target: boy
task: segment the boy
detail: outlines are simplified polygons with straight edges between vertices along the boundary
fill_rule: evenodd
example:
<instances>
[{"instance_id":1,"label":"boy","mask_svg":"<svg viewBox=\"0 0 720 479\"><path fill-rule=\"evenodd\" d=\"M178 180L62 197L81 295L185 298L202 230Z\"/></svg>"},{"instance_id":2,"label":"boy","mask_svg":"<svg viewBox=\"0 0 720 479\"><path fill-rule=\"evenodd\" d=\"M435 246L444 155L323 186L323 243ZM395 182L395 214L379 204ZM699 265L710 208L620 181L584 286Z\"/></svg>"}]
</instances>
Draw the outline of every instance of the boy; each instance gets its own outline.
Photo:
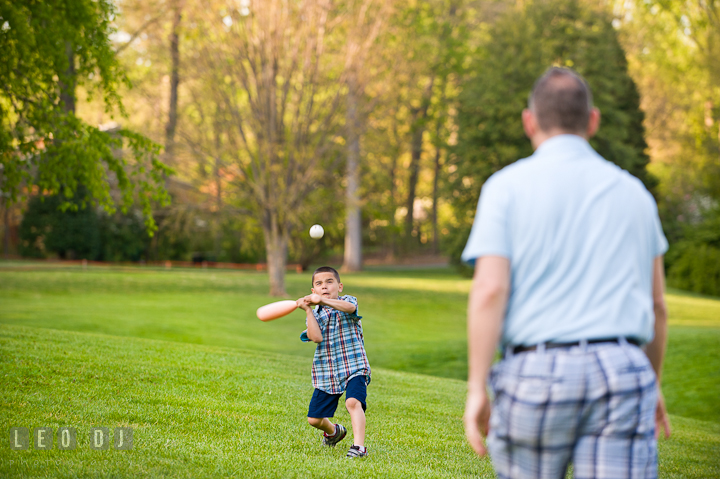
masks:
<instances>
[{"instance_id":1,"label":"boy","mask_svg":"<svg viewBox=\"0 0 720 479\"><path fill-rule=\"evenodd\" d=\"M338 272L333 268L325 266L317 269L312 276L312 294L297 300L298 306L306 311L307 337L318 345L313 358L312 378L315 389L309 406L308 421L310 425L323 431L323 445L333 447L343 439L348 431L341 425L331 423L329 419L333 417L342 393L346 393L346 407L350 415L355 440L346 456L351 458L367 456L368 452L364 445L365 431L366 388L370 381L371 371L364 347L363 333L356 298L348 295L338 296L344 290Z\"/></svg>"}]
</instances>

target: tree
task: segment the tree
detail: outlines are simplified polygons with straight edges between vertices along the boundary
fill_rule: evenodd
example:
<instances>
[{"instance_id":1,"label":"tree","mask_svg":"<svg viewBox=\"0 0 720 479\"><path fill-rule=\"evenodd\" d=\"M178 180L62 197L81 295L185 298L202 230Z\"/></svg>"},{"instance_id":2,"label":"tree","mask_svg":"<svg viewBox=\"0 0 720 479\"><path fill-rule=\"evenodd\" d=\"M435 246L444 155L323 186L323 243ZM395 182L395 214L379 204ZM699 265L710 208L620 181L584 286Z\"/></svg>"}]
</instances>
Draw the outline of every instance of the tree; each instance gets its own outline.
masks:
<instances>
[{"instance_id":1,"label":"tree","mask_svg":"<svg viewBox=\"0 0 720 479\"><path fill-rule=\"evenodd\" d=\"M360 157L360 138L363 129L361 125L366 114L361 103L365 96L366 85L369 80L366 67L368 54L380 32L386 16L389 12L389 1L364 0L358 8L351 8L351 11L357 11L356 16L349 19L347 30L345 62L345 70L347 74L347 101L345 125L347 150L346 171L346 214L343 271L360 271L362 267L362 220L359 189L361 180Z\"/></svg>"},{"instance_id":2,"label":"tree","mask_svg":"<svg viewBox=\"0 0 720 479\"><path fill-rule=\"evenodd\" d=\"M664 229L671 245L665 259L669 285L706 294L720 295L720 229L720 116L720 4L713 1L649 1L628 2L618 9L620 16L617 22L630 60L630 71L638 83L643 97L642 107L647 113L648 142L653 159L652 170L661 180L658 202Z\"/></svg>"},{"instance_id":3,"label":"tree","mask_svg":"<svg viewBox=\"0 0 720 479\"><path fill-rule=\"evenodd\" d=\"M444 55L443 42L448 34L444 19L447 15L454 16L457 5L453 2L448 5L444 2L429 2L419 5L410 5L404 10L402 20L415 35L416 41L402 44L408 51L406 55L409 64L415 71L410 80L410 89L416 91L407 98L409 113L409 140L410 160L405 207L406 211L404 233L406 243L411 239L414 228L414 208L420 169L420 162L424 147L424 137L430 119L429 114L437 79Z\"/></svg>"},{"instance_id":4,"label":"tree","mask_svg":"<svg viewBox=\"0 0 720 479\"><path fill-rule=\"evenodd\" d=\"M240 8L229 10L222 4L199 5L194 13L195 27L187 33L193 40L194 57L189 60L196 68L192 73L197 82L205 85L207 103L213 103L223 151L232 165L229 169L235 176L235 192L261 225L265 241L270 281L270 295L285 295L284 277L291 234L299 225L299 214L306 208L323 208L308 202L314 191L328 185L339 188L333 175L340 163L342 138L338 122L346 79L342 60L342 45L330 35L334 27L344 20L345 12L338 6L322 0L309 0L291 3L273 0L256 7L243 2Z\"/></svg>"},{"instance_id":5,"label":"tree","mask_svg":"<svg viewBox=\"0 0 720 479\"><path fill-rule=\"evenodd\" d=\"M720 200L720 51L720 6L717 2L653 1L628 2L619 9L620 17L617 22L622 33L621 38L628 52L630 70L642 93L642 107L647 113L646 123L651 156L653 160L652 171L660 177L659 205L666 234L672 242L684 236L687 225L700 222L704 212L715 207Z\"/></svg>"},{"instance_id":6,"label":"tree","mask_svg":"<svg viewBox=\"0 0 720 479\"><path fill-rule=\"evenodd\" d=\"M169 105L168 112L168 119L166 127L165 150L166 157L172 162L174 158L174 151L175 135L177 124L178 90L180 79L179 71L180 67L180 58L179 47L180 37L179 32L182 15L182 6L179 0L173 0L172 5L172 14L173 18L170 39L170 52L171 60Z\"/></svg>"},{"instance_id":7,"label":"tree","mask_svg":"<svg viewBox=\"0 0 720 479\"><path fill-rule=\"evenodd\" d=\"M0 0L0 50L4 53L0 66L0 183L6 208L36 191L62 195L61 208L77 209L95 203L112 212L119 205L124 211L135 201L140 202L149 232L155 228L151 212L153 201L167 201L161 176L169 171L157 158L159 147L143 136L123 129L114 132L104 131L81 120L76 114L76 89L83 85L91 95L102 95L106 109L124 111L117 90L125 81L109 39L113 31L114 5L110 0L33 0L22 2ZM80 186L88 193L79 204L72 201ZM119 196L113 197L112 188L117 188ZM120 154L121 149L131 154Z\"/></svg>"},{"instance_id":8,"label":"tree","mask_svg":"<svg viewBox=\"0 0 720 479\"><path fill-rule=\"evenodd\" d=\"M460 0L436 0L424 2L411 2L397 6L396 13L389 22L388 31L380 41L383 47L379 53L378 69L386 71L379 79L384 85L372 88L380 96L376 110L371 114L370 122L376 130L372 132L373 140L368 147L374 158L386 163L378 169L387 171L390 194L384 189L377 192L388 205L383 222L389 224L389 230L395 230L395 217L397 206L404 204L404 219L400 218L407 249L420 230L415 213L417 197L433 197L431 203L435 212L439 196L433 185L441 173L440 162L447 135L448 112L452 109L456 89L450 85L461 70L467 51L466 19L467 3ZM434 166L428 169L423 160L433 153ZM394 231L391 240L391 253L395 252ZM434 150L430 151L429 139ZM372 178L377 182L382 178Z\"/></svg>"},{"instance_id":9,"label":"tree","mask_svg":"<svg viewBox=\"0 0 720 479\"><path fill-rule=\"evenodd\" d=\"M450 159L449 191L456 219L455 243L452 248L453 258L458 258L470 229L482 183L494 172L514 161L532 154L530 142L525 138L520 119L534 81L551 65L572 67L585 77L594 93L594 102L603 114L601 128L591 144L602 155L639 178L652 190L657 182L645 169L649 159L646 153L642 112L639 107L639 94L627 71L627 63L609 14L593 9L576 0L559 0L532 4L526 7L512 8L487 29L485 38L467 77L462 84L463 90L458 101L458 139Z\"/></svg>"}]
</instances>

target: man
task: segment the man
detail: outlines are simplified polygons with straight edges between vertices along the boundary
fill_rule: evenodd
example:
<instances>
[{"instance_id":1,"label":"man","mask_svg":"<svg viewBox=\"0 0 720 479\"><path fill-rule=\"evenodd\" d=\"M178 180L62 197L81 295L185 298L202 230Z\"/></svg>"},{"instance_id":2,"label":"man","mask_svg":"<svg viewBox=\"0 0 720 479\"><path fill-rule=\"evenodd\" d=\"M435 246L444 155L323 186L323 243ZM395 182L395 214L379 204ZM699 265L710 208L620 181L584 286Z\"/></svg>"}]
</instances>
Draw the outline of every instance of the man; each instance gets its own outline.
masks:
<instances>
[{"instance_id":1,"label":"man","mask_svg":"<svg viewBox=\"0 0 720 479\"><path fill-rule=\"evenodd\" d=\"M599 128L600 112L594 107L587 82L571 70L552 67L536 82L521 121L536 153L497 172L483 186L475 222L462 259L476 266L468 307L469 371L465 423L467 439L479 455L486 454L482 436L487 435L490 455L499 478L563 478L570 462L577 478L657 478L657 434L661 426L669 437L670 429L659 385L667 332L662 256L667 248L653 198L636 178L599 156L587 141ZM498 342L502 345L503 358L489 373ZM494 394L492 413L485 386L488 379Z\"/></svg>"}]
</instances>

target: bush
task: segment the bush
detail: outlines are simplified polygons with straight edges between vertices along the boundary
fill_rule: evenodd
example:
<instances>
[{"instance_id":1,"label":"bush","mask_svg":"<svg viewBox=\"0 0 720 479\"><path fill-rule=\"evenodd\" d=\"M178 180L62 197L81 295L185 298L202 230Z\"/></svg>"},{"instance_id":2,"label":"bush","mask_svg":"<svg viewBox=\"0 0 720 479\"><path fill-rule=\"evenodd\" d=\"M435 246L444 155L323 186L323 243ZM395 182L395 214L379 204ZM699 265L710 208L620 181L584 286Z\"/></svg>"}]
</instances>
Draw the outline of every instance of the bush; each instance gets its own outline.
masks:
<instances>
[{"instance_id":1,"label":"bush","mask_svg":"<svg viewBox=\"0 0 720 479\"><path fill-rule=\"evenodd\" d=\"M668 284L673 287L708 295L720 296L720 249L706 244L695 244L684 242L673 247L676 251L668 273Z\"/></svg>"},{"instance_id":2,"label":"bush","mask_svg":"<svg viewBox=\"0 0 720 479\"><path fill-rule=\"evenodd\" d=\"M98 219L97 215L92 208L79 208L75 211L69 210L63 212L59 208L62 201L58 196L36 196L31 199L20 226L20 243L19 247L21 255L28 257L43 258L53 254L66 259L83 259L96 260L100 254L100 239Z\"/></svg>"},{"instance_id":3,"label":"bush","mask_svg":"<svg viewBox=\"0 0 720 479\"><path fill-rule=\"evenodd\" d=\"M64 211L60 209L63 199L57 196L36 196L31 198L20 226L20 254L25 257L43 258L55 256L65 259L83 259L114 262L130 261L183 260L199 260L248 263L262 261L265 254L262 232L255 222L240 216L220 216L190 208L176 209L158 220L159 228L153 238L148 235L143 215L138 211L118 212L111 214L90 206L83 206L84 190L80 189L72 201L76 209Z\"/></svg>"},{"instance_id":4,"label":"bush","mask_svg":"<svg viewBox=\"0 0 720 479\"><path fill-rule=\"evenodd\" d=\"M685 226L682 240L672 245L666 256L666 266L668 274L668 284L674 287L708 295L720 296L720 207L717 206L703 213L704 219L699 223Z\"/></svg>"},{"instance_id":5,"label":"bush","mask_svg":"<svg viewBox=\"0 0 720 479\"><path fill-rule=\"evenodd\" d=\"M136 261L145 260L150 238L147 233L143 216L138 212L130 212L126 214L117 212L113 215L101 214L99 227L102 246L100 260L109 262Z\"/></svg>"},{"instance_id":6,"label":"bush","mask_svg":"<svg viewBox=\"0 0 720 479\"><path fill-rule=\"evenodd\" d=\"M59 208L64 199L58 196L36 196L31 198L20 226L20 254L25 257L42 258L54 256L65 259L82 259L106 261L138 261L144 257L148 237L143 215L117 213L111 216L101 210L99 214L94 207L82 205L85 191L82 187L72 201L76 208L63 211Z\"/></svg>"},{"instance_id":7,"label":"bush","mask_svg":"<svg viewBox=\"0 0 720 479\"><path fill-rule=\"evenodd\" d=\"M465 223L461 223L460 225L449 225L450 234L447 235L442 244L442 249L449 257L450 262L461 276L468 278L472 277L474 273L474 267L468 265L462 262L461 256L470 235L471 227Z\"/></svg>"}]
</instances>

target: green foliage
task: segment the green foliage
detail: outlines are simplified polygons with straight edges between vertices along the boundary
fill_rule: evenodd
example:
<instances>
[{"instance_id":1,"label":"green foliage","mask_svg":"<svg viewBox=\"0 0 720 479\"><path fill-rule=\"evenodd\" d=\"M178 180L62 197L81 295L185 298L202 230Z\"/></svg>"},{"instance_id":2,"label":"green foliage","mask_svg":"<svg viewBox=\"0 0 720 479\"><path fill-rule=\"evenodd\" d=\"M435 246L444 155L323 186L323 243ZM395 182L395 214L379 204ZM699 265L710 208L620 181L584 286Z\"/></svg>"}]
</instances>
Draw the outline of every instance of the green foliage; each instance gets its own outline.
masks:
<instances>
[{"instance_id":1,"label":"green foliage","mask_svg":"<svg viewBox=\"0 0 720 479\"><path fill-rule=\"evenodd\" d=\"M100 209L81 205L86 202L85 191L82 187L72 200L73 207L63 211L61 207L65 199L57 195L32 197L20 226L20 254L25 257L42 258L55 255L61 258L116 262L150 260L213 261L247 263L255 263L265 259L260 229L247 219L233 217L215 218L195 212L174 216L161 223L156 235L152 239L148 237L142 212L135 210L125 213L117 212L111 215Z\"/></svg>"},{"instance_id":2,"label":"green foliage","mask_svg":"<svg viewBox=\"0 0 720 479\"><path fill-rule=\"evenodd\" d=\"M226 219L219 225L220 235L219 253L216 260L222 262L249 263L257 263L263 261L265 256L265 249L261 229L257 223L248 218L231 218Z\"/></svg>"},{"instance_id":3,"label":"green foliage","mask_svg":"<svg viewBox=\"0 0 720 479\"><path fill-rule=\"evenodd\" d=\"M20 239L20 252L23 256L41 258L45 257L50 253L56 254L61 258L99 260L100 248L99 224L97 215L93 208L81 208L62 212L60 207L64 200L57 196L35 196L30 200L27 211L22 220L19 231Z\"/></svg>"},{"instance_id":4,"label":"green foliage","mask_svg":"<svg viewBox=\"0 0 720 479\"><path fill-rule=\"evenodd\" d=\"M672 245L667 255L666 260L668 272L668 284L674 287L708 295L720 296L720 208L706 213L706 219L700 224L685 227L683 239Z\"/></svg>"},{"instance_id":5,"label":"green foliage","mask_svg":"<svg viewBox=\"0 0 720 479\"><path fill-rule=\"evenodd\" d=\"M628 73L625 57L608 14L591 8L576 0L554 0L549 2L535 2L524 8L511 8L485 29L481 46L470 67L470 74L463 80L456 120L458 127L457 144L450 157L449 194L456 216L456 228L465 239L468 235L482 184L494 172L511 163L532 153L532 148L523 131L521 117L534 81L548 68L554 65L572 67L586 78L594 94L595 105L601 110L603 117L599 133L590 142L599 153L641 179L651 189L656 181L644 170L648 161L638 91ZM459 241L450 253L458 259L463 242Z\"/></svg>"},{"instance_id":6,"label":"green foliage","mask_svg":"<svg viewBox=\"0 0 720 479\"><path fill-rule=\"evenodd\" d=\"M414 217L411 237L403 238L407 225L403 225L403 213L398 213L399 206L406 209L411 195L429 206L433 195L434 163L436 153L440 150L440 169L438 177L443 175L442 165L452 122L449 118L454 107L457 93L456 79L462 73L472 43L469 39L474 24L470 14L471 3L463 0L432 0L426 1L395 2L394 14L387 19L387 27L378 40L378 46L367 61L374 76L366 90L365 105L373 105L366 118L367 129L362 136L363 162L362 196L364 200L363 213L365 217L363 244L370 250L378 250L388 254L410 254L432 239L433 229L431 215L426 219ZM411 179L416 168L418 172L416 187L411 188ZM443 201L441 194L438 203Z\"/></svg>"},{"instance_id":7,"label":"green foliage","mask_svg":"<svg viewBox=\"0 0 720 479\"><path fill-rule=\"evenodd\" d=\"M23 257L44 258L54 255L68 259L84 259L102 261L138 261L145 258L148 245L146 226L140 212L132 212L128 214L116 213L113 216L89 206L79 206L85 199L78 199L79 193L71 200L74 207L63 210L62 205L67 201L58 195L48 196L35 196L31 198L19 228L20 244L19 252Z\"/></svg>"},{"instance_id":8,"label":"green foliage","mask_svg":"<svg viewBox=\"0 0 720 479\"><path fill-rule=\"evenodd\" d=\"M345 237L344 222L345 202L337 199L341 197L337 188L337 184L328 184L316 189L309 194L307 200L310 205L323 205L298 212L298 226L293 233L289 247L289 261L300 264L303 269L308 269L311 263L322 262L321 258L329 253L343 254L343 249ZM320 240L309 237L309 228L314 224L320 224L324 230L324 235ZM339 178L343 173L337 172L329 178ZM369 231L363 227L363 232L366 236Z\"/></svg>"},{"instance_id":9,"label":"green foliage","mask_svg":"<svg viewBox=\"0 0 720 479\"><path fill-rule=\"evenodd\" d=\"M92 94L102 94L106 110L123 109L116 89L126 82L117 62L108 36L113 32L111 21L115 14L114 3L108 0L62 0L17 2L10 0L0 0L0 50L3 54L0 70L0 177L3 196L13 203L25 198L35 187L43 193L62 195L61 208L76 208L92 201L112 213L119 203L124 212L136 200L141 206L150 233L155 227L151 212L153 202L167 202L163 176L171 171L156 158L160 147L141 135L122 129L112 134L87 124L75 116L75 88L82 85ZM89 193L79 206L71 201L80 185ZM111 184L120 191L120 199L116 201L111 194ZM122 148L126 150L127 158L118 151Z\"/></svg>"},{"instance_id":10,"label":"green foliage","mask_svg":"<svg viewBox=\"0 0 720 479\"><path fill-rule=\"evenodd\" d=\"M106 212L87 205L87 191L82 186L70 200L71 207L64 209L63 205L69 201L59 195L35 196L31 198L19 228L20 244L19 253L25 257L44 258L54 255L68 259L83 259L103 261L138 261L145 258L148 240L145 224L141 212L107 214Z\"/></svg>"},{"instance_id":11,"label":"green foliage","mask_svg":"<svg viewBox=\"0 0 720 479\"><path fill-rule=\"evenodd\" d=\"M668 274L668 284L674 287L703 294L720 296L720 249L704 244L695 245L681 242L674 248L683 249L677 259L673 262Z\"/></svg>"},{"instance_id":12,"label":"green foliage","mask_svg":"<svg viewBox=\"0 0 720 479\"><path fill-rule=\"evenodd\" d=\"M643 107L647 115L648 142L652 145L650 153L653 158L651 172L660 178L660 186L657 190L660 213L666 235L671 243L684 242L670 248L670 265L683 252L704 242L695 236L696 226L704 221L705 210L717 206L720 201L720 134L720 53L720 2L688 2L681 0L636 0L632 2L617 3L621 35L627 48L631 71L639 86L643 96ZM692 268L692 253L683 260L685 269Z\"/></svg>"},{"instance_id":13,"label":"green foliage","mask_svg":"<svg viewBox=\"0 0 720 479\"><path fill-rule=\"evenodd\" d=\"M231 210L227 212L211 212L197 208L184 206L161 211L167 215L158 218L159 228L148 249L147 260L213 261L243 263L256 263L264 260L265 252L261 229L253 219L243 215L230 214Z\"/></svg>"},{"instance_id":14,"label":"green foliage","mask_svg":"<svg viewBox=\"0 0 720 479\"><path fill-rule=\"evenodd\" d=\"M105 213L99 215L99 232L101 248L99 259L103 261L139 261L145 259L149 241L142 215L139 211L132 211L126 214L118 212L112 215Z\"/></svg>"}]
</instances>

